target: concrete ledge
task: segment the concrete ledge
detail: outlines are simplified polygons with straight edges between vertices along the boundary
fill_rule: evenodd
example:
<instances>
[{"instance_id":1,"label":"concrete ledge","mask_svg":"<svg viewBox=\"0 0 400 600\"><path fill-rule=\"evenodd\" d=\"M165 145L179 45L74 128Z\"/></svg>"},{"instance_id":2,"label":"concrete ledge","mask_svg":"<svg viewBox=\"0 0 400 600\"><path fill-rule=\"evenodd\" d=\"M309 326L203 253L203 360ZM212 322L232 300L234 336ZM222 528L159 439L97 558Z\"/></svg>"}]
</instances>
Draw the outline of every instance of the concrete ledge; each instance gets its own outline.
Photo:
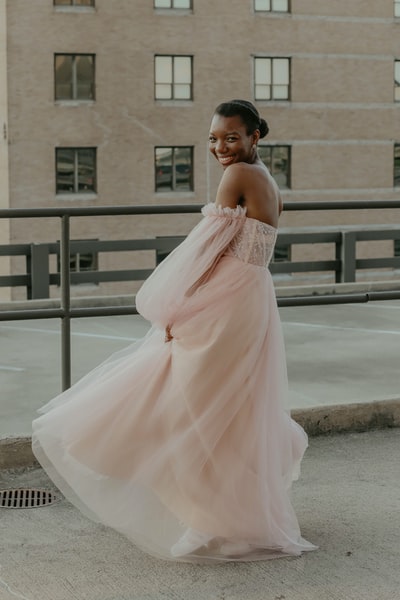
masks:
<instances>
[{"instance_id":1,"label":"concrete ledge","mask_svg":"<svg viewBox=\"0 0 400 600\"><path fill-rule=\"evenodd\" d=\"M377 291L396 291L400 289L400 279L395 280L375 281L366 281L343 283L317 284L304 285L284 286L275 285L275 290L277 298L283 297L304 296L319 296L335 294L367 293Z\"/></svg>"},{"instance_id":2,"label":"concrete ledge","mask_svg":"<svg viewBox=\"0 0 400 600\"><path fill-rule=\"evenodd\" d=\"M378 401L367 403L359 403L302 409L291 410L292 418L301 425L310 436L315 436L339 433L362 432L379 429L400 427L400 398L388 400ZM15 436L0 437L0 470L37 466L38 464L32 452L31 445L31 436Z\"/></svg>"},{"instance_id":3,"label":"concrete ledge","mask_svg":"<svg viewBox=\"0 0 400 600\"><path fill-rule=\"evenodd\" d=\"M291 412L293 419L299 423L306 431L311 436L339 433L356 432L362 432L377 429L381 429L393 427L400 427L400 398L364 403L357 403L293 410Z\"/></svg>"},{"instance_id":4,"label":"concrete ledge","mask_svg":"<svg viewBox=\"0 0 400 600\"><path fill-rule=\"evenodd\" d=\"M31 437L27 436L9 436L0 438L0 470L25 467L30 467L38 464L32 452L31 443Z\"/></svg>"}]
</instances>

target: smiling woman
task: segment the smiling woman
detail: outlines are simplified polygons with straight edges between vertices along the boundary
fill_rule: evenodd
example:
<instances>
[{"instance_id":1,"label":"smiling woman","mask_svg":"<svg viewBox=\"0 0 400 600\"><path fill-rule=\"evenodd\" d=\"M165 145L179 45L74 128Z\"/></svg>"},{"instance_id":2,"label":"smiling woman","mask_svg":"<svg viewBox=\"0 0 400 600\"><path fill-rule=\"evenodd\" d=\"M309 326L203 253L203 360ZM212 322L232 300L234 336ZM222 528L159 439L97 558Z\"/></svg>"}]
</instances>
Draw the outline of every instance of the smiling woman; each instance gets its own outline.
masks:
<instances>
[{"instance_id":1,"label":"smiling woman","mask_svg":"<svg viewBox=\"0 0 400 600\"><path fill-rule=\"evenodd\" d=\"M225 171L218 189L216 201L218 205L233 208L237 205L246 206L247 216L277 227L278 218L282 208L282 203L278 187L275 181L259 156L257 147L258 141L266 136L269 130L268 126L265 120L259 116L257 109L249 102L242 100L235 100L218 105L211 123L209 138L209 148L211 152L222 166Z\"/></svg>"},{"instance_id":2,"label":"smiling woman","mask_svg":"<svg viewBox=\"0 0 400 600\"><path fill-rule=\"evenodd\" d=\"M289 496L292 481L299 476L300 463L308 441L303 429L292 420L287 409L287 378L283 339L271 275L267 269L275 244L281 202L278 187L257 154L257 141L267 133L267 126L250 103L236 100L219 106L211 122L210 149L224 170L215 202L202 207L203 219L186 238L151 274L136 296L137 311L153 325L146 336L112 357L43 408L41 416L33 422L33 448L36 456L65 495L87 515L117 529L150 554L166 559L190 562L264 560L316 549L302 537Z\"/></svg>"}]
</instances>

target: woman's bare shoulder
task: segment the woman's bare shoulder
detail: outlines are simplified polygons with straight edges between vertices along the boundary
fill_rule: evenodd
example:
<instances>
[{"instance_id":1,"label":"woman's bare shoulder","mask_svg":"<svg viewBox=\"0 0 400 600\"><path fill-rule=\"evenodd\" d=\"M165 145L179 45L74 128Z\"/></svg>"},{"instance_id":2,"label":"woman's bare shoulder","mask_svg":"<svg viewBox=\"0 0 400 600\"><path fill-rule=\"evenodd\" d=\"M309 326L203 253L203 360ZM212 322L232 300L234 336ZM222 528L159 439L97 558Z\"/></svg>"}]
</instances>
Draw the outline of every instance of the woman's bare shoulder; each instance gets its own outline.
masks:
<instances>
[{"instance_id":1,"label":"woman's bare shoulder","mask_svg":"<svg viewBox=\"0 0 400 600\"><path fill-rule=\"evenodd\" d=\"M244 175L246 172L245 163L235 163L228 166L224 171L217 190L216 203L221 206L234 208L239 204L243 197L244 192L246 188L246 183Z\"/></svg>"}]
</instances>

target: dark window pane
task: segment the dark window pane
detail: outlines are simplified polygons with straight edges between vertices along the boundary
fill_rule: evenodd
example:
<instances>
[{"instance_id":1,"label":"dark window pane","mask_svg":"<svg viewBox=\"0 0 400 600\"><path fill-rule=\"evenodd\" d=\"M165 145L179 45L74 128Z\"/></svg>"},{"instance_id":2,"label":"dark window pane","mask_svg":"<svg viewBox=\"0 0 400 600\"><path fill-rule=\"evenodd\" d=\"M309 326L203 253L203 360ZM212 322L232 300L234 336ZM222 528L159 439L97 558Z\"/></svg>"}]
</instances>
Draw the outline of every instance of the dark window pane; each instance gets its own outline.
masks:
<instances>
[{"instance_id":1,"label":"dark window pane","mask_svg":"<svg viewBox=\"0 0 400 600\"><path fill-rule=\"evenodd\" d=\"M258 151L259 155L261 159L267 167L270 172L272 171L271 162L271 148L273 147L265 146L259 146Z\"/></svg>"},{"instance_id":2,"label":"dark window pane","mask_svg":"<svg viewBox=\"0 0 400 600\"><path fill-rule=\"evenodd\" d=\"M95 266L94 255L93 253L79 253L78 258L78 264L77 266L79 271L88 271L95 270Z\"/></svg>"},{"instance_id":3,"label":"dark window pane","mask_svg":"<svg viewBox=\"0 0 400 600\"><path fill-rule=\"evenodd\" d=\"M76 83L77 87L76 94L76 99L94 99L94 85L93 87L94 79L94 56L90 55L82 55L76 57Z\"/></svg>"},{"instance_id":4,"label":"dark window pane","mask_svg":"<svg viewBox=\"0 0 400 600\"><path fill-rule=\"evenodd\" d=\"M289 146L265 146L261 145L259 148L259 154L261 159L267 167L281 189L286 189L290 187L290 150Z\"/></svg>"},{"instance_id":5,"label":"dark window pane","mask_svg":"<svg viewBox=\"0 0 400 600\"><path fill-rule=\"evenodd\" d=\"M289 148L285 146L278 146L273 149L272 158L272 173L277 183L280 188L289 188Z\"/></svg>"},{"instance_id":6,"label":"dark window pane","mask_svg":"<svg viewBox=\"0 0 400 600\"><path fill-rule=\"evenodd\" d=\"M176 184L175 189L186 190L192 190L192 155L191 148L175 148L175 178Z\"/></svg>"},{"instance_id":7,"label":"dark window pane","mask_svg":"<svg viewBox=\"0 0 400 600\"><path fill-rule=\"evenodd\" d=\"M394 147L394 186L399 188L400 184L400 145L396 144Z\"/></svg>"},{"instance_id":8,"label":"dark window pane","mask_svg":"<svg viewBox=\"0 0 400 600\"><path fill-rule=\"evenodd\" d=\"M91 148L81 149L77 150L78 160L78 191L83 192L94 192L96 188L95 171L96 166L95 163L95 150Z\"/></svg>"},{"instance_id":9,"label":"dark window pane","mask_svg":"<svg viewBox=\"0 0 400 600\"><path fill-rule=\"evenodd\" d=\"M74 149L56 149L56 193L74 193Z\"/></svg>"},{"instance_id":10,"label":"dark window pane","mask_svg":"<svg viewBox=\"0 0 400 600\"><path fill-rule=\"evenodd\" d=\"M56 55L55 60L55 96L56 100L69 100L73 98L73 59L72 55Z\"/></svg>"},{"instance_id":11,"label":"dark window pane","mask_svg":"<svg viewBox=\"0 0 400 600\"><path fill-rule=\"evenodd\" d=\"M276 245L274 250L274 254L273 261L276 262L286 262L291 260L291 245L286 245L282 246Z\"/></svg>"},{"instance_id":12,"label":"dark window pane","mask_svg":"<svg viewBox=\"0 0 400 600\"><path fill-rule=\"evenodd\" d=\"M173 148L156 148L155 164L156 176L156 190L173 190L172 171L172 164Z\"/></svg>"}]
</instances>

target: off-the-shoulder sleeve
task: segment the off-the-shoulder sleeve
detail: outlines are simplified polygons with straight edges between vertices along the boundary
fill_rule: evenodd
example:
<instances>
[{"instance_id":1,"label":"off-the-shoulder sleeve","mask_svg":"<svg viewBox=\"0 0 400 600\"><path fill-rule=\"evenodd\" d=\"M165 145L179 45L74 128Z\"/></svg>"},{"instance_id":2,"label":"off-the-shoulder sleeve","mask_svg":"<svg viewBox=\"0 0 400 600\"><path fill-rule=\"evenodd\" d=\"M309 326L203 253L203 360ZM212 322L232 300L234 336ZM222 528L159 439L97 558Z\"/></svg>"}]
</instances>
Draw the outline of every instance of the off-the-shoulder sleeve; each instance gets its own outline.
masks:
<instances>
[{"instance_id":1,"label":"off-the-shoulder sleeve","mask_svg":"<svg viewBox=\"0 0 400 600\"><path fill-rule=\"evenodd\" d=\"M202 208L203 218L182 243L158 266L144 283L137 294L136 299L136 306L140 314L152 323L162 327L172 324L183 308L186 300L194 294L201 286L207 282L219 260L232 240L242 227L245 219L246 209L238 205L235 209L218 207L213 203L209 203Z\"/></svg>"}]
</instances>

